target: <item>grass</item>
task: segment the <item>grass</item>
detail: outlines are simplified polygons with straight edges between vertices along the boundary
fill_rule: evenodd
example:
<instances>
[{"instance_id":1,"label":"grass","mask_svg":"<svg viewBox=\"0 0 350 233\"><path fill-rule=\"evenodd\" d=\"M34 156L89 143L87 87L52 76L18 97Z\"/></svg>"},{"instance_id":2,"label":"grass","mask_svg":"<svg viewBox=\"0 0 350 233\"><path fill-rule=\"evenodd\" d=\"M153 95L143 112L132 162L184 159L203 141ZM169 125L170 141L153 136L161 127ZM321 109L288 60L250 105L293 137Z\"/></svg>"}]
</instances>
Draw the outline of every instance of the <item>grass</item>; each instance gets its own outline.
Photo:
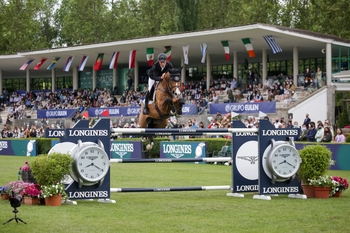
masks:
<instances>
[{"instance_id":1,"label":"grass","mask_svg":"<svg viewBox=\"0 0 350 233\"><path fill-rule=\"evenodd\" d=\"M350 191L346 191L341 198L299 200L295 199L289 199L284 195L273 197L271 201L256 200L252 199L253 194L246 194L244 198L226 197L227 190L213 191L171 192L155 193L113 193L110 198L116 200L116 204L105 204L94 201L78 201L78 205L70 205L64 204L60 207L34 206L21 205L18 216L28 223L26 224L12 222L0 227L0 232L112 232L349 232L350 198ZM216 165L173 163L175 164L112 164L111 177L111 188L145 187L200 186L215 185L231 185L231 167ZM29 158L21 157L0 156L0 186L17 179L17 170ZM0 201L0 224L13 216L12 209L8 201ZM350 171L329 171L329 175L338 175L343 176L350 180Z\"/></svg>"}]
</instances>

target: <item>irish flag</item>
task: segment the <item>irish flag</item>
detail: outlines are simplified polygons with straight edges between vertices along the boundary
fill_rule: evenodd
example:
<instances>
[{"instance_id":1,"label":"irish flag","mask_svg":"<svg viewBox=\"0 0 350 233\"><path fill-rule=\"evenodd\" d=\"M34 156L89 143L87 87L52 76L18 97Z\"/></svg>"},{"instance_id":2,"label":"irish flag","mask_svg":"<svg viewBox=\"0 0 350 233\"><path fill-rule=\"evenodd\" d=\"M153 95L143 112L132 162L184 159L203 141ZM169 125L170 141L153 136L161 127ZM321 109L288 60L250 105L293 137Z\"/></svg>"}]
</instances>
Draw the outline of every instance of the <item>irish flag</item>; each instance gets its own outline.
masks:
<instances>
[{"instance_id":1,"label":"irish flag","mask_svg":"<svg viewBox=\"0 0 350 233\"><path fill-rule=\"evenodd\" d=\"M167 56L167 61L169 61L170 63L171 57L171 46L165 46L165 50L166 49L164 52Z\"/></svg>"},{"instance_id":2,"label":"irish flag","mask_svg":"<svg viewBox=\"0 0 350 233\"><path fill-rule=\"evenodd\" d=\"M249 38L246 38L242 39L242 40L248 52L248 55L250 58L255 57L255 53L253 47Z\"/></svg>"},{"instance_id":3,"label":"irish flag","mask_svg":"<svg viewBox=\"0 0 350 233\"><path fill-rule=\"evenodd\" d=\"M230 54L229 45L228 41L221 41L223 47L225 52L225 59L228 60L230 59Z\"/></svg>"},{"instance_id":4,"label":"irish flag","mask_svg":"<svg viewBox=\"0 0 350 233\"><path fill-rule=\"evenodd\" d=\"M153 66L154 62L154 49L152 48L147 48L146 51L146 55L147 61L149 66Z\"/></svg>"}]
</instances>

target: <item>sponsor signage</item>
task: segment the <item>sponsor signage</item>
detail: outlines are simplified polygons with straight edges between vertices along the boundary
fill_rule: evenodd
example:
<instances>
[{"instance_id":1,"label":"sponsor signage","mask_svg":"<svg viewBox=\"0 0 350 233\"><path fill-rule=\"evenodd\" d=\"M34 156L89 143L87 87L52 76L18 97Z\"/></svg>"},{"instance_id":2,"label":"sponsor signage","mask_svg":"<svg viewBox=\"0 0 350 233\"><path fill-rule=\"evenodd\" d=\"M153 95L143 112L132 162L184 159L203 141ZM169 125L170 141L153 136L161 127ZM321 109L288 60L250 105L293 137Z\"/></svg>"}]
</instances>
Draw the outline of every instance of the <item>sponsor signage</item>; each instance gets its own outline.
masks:
<instances>
[{"instance_id":1,"label":"sponsor signage","mask_svg":"<svg viewBox=\"0 0 350 233\"><path fill-rule=\"evenodd\" d=\"M69 118L73 117L77 110L75 109L57 109L53 110L54 109L50 110L38 110L37 113L37 118Z\"/></svg>"},{"instance_id":2,"label":"sponsor signage","mask_svg":"<svg viewBox=\"0 0 350 233\"><path fill-rule=\"evenodd\" d=\"M258 114L259 112L260 111L266 113L276 113L276 102L255 102L253 103L232 103L214 104L210 104L210 114L215 114L218 112L222 113L221 114L233 112L241 114Z\"/></svg>"},{"instance_id":3,"label":"sponsor signage","mask_svg":"<svg viewBox=\"0 0 350 233\"><path fill-rule=\"evenodd\" d=\"M2 155L15 156L36 156L37 152L36 147L37 147L36 140L9 140L3 139L1 140L0 141L0 154Z\"/></svg>"},{"instance_id":4,"label":"sponsor signage","mask_svg":"<svg viewBox=\"0 0 350 233\"><path fill-rule=\"evenodd\" d=\"M183 142L174 141L170 142L160 142L160 158L169 158L173 159L186 158L204 158L206 157L206 153L207 147L205 142Z\"/></svg>"},{"instance_id":5,"label":"sponsor signage","mask_svg":"<svg viewBox=\"0 0 350 233\"><path fill-rule=\"evenodd\" d=\"M110 147L110 158L123 159L130 159L128 158L137 159L141 159L142 157L142 143L139 141L112 141Z\"/></svg>"}]
</instances>

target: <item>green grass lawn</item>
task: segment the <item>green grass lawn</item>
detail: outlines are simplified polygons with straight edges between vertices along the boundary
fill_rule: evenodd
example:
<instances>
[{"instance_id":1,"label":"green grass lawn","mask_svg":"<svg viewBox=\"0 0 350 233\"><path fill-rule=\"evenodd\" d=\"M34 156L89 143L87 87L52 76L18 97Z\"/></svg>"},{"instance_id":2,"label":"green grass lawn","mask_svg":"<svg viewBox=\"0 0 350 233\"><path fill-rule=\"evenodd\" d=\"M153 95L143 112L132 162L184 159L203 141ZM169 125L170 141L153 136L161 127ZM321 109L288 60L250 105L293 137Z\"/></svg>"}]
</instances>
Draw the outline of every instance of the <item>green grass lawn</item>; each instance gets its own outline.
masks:
<instances>
[{"instance_id":1,"label":"green grass lawn","mask_svg":"<svg viewBox=\"0 0 350 233\"><path fill-rule=\"evenodd\" d=\"M70 205L64 204L59 207L35 206L21 205L18 216L27 222L27 226L13 221L0 227L0 232L100 232L243 232L350 232L349 218L350 214L350 190L346 191L341 198L299 200L301 199L288 199L286 195L272 197L272 201L252 200L253 194L246 194L244 198L226 197L227 190L216 191L167 192L157 193L113 193L110 198L116 200L116 204L109 204L85 201L78 201L78 205ZM111 177L111 188L130 188L186 186L231 185L231 167L219 165L191 164L187 163L159 164L112 164ZM4 185L10 181L17 180L17 169L24 164L28 157L20 157L0 156L0 185ZM8 201L0 201L0 224L13 217L12 208ZM338 175L343 176L350 180L350 171L329 171L329 175Z\"/></svg>"}]
</instances>

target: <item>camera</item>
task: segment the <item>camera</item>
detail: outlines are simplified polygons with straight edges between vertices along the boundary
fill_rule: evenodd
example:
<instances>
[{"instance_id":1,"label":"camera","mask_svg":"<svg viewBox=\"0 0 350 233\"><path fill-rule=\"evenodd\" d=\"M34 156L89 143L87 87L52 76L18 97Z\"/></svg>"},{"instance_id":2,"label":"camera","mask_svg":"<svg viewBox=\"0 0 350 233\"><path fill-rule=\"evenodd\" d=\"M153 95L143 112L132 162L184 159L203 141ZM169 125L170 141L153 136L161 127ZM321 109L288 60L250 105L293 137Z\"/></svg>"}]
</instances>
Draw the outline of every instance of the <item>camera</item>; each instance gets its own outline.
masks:
<instances>
[{"instance_id":1,"label":"camera","mask_svg":"<svg viewBox=\"0 0 350 233\"><path fill-rule=\"evenodd\" d=\"M9 197L9 199L10 203L13 208L16 208L21 206L22 198L22 196L21 195L13 196L15 195Z\"/></svg>"}]
</instances>

